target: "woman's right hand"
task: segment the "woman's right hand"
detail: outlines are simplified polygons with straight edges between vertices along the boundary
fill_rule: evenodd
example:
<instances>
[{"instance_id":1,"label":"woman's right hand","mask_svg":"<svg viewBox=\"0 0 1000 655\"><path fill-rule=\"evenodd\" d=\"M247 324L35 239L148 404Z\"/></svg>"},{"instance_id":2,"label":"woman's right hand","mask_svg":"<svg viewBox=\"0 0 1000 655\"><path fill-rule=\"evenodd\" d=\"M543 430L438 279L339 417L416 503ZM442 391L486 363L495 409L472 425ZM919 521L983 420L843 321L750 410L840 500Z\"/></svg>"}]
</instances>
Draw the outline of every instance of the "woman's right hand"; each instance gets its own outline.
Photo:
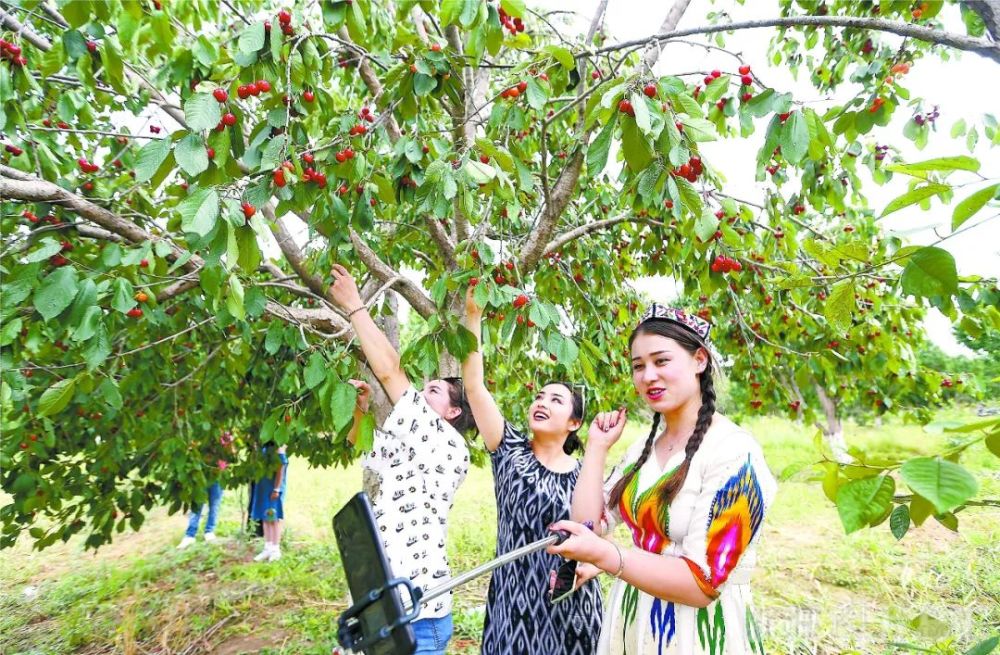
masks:
<instances>
[{"instance_id":1,"label":"woman's right hand","mask_svg":"<svg viewBox=\"0 0 1000 655\"><path fill-rule=\"evenodd\" d=\"M358 393L356 400L356 410L362 413L367 413L369 409L371 396L371 386L362 380L351 379L347 382L357 389Z\"/></svg>"},{"instance_id":2,"label":"woman's right hand","mask_svg":"<svg viewBox=\"0 0 1000 655\"><path fill-rule=\"evenodd\" d=\"M356 282L348 270L343 266L339 264L334 264L331 271L334 281L329 288L328 294L331 300L337 304L340 308L346 311L351 311L363 306L357 286Z\"/></svg>"},{"instance_id":3,"label":"woman's right hand","mask_svg":"<svg viewBox=\"0 0 1000 655\"><path fill-rule=\"evenodd\" d=\"M622 435L627 419L627 409L622 407L615 411L599 413L594 419L588 432L588 445L599 446L608 451Z\"/></svg>"},{"instance_id":4,"label":"woman's right hand","mask_svg":"<svg viewBox=\"0 0 1000 655\"><path fill-rule=\"evenodd\" d=\"M466 305L466 315L471 318L481 318L483 311L481 307L479 307L474 298L475 286L471 284L467 289L465 307Z\"/></svg>"}]
</instances>

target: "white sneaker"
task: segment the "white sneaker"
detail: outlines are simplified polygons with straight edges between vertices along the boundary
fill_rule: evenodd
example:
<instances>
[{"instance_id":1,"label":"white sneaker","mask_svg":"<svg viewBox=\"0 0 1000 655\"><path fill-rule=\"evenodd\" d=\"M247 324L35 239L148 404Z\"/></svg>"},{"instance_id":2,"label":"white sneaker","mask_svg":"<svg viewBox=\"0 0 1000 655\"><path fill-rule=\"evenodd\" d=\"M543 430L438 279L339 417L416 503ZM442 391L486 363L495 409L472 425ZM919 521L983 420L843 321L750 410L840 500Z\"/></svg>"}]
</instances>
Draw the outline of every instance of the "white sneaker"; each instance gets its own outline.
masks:
<instances>
[{"instance_id":1,"label":"white sneaker","mask_svg":"<svg viewBox=\"0 0 1000 655\"><path fill-rule=\"evenodd\" d=\"M270 544L265 544L264 548L258 555L253 558L253 561L259 562L260 561L269 561L272 553L271 546Z\"/></svg>"},{"instance_id":2,"label":"white sneaker","mask_svg":"<svg viewBox=\"0 0 1000 655\"><path fill-rule=\"evenodd\" d=\"M179 544L178 543L177 549L182 550L187 548L196 542L194 537L185 536Z\"/></svg>"},{"instance_id":3,"label":"white sneaker","mask_svg":"<svg viewBox=\"0 0 1000 655\"><path fill-rule=\"evenodd\" d=\"M281 557L281 552L280 547L275 547L270 551L270 555L267 560L269 562L273 562L279 560Z\"/></svg>"},{"instance_id":4,"label":"white sneaker","mask_svg":"<svg viewBox=\"0 0 1000 655\"><path fill-rule=\"evenodd\" d=\"M218 541L218 539L214 533L208 532L210 533L204 533L204 540L207 542L214 542Z\"/></svg>"}]
</instances>

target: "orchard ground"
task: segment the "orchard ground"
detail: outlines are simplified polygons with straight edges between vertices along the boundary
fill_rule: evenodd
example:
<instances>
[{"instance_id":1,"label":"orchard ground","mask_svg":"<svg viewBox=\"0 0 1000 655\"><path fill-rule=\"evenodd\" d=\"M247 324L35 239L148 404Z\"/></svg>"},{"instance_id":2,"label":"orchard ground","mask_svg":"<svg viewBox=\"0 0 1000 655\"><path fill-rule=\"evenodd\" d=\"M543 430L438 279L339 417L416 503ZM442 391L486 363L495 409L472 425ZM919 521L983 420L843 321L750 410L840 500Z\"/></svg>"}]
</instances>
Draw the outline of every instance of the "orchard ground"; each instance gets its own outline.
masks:
<instances>
[{"instance_id":1,"label":"orchard ground","mask_svg":"<svg viewBox=\"0 0 1000 655\"><path fill-rule=\"evenodd\" d=\"M330 527L331 515L361 486L358 466L347 469L313 469L293 457L290 469L284 558L273 565L250 562L261 543L240 534L240 509L246 500L245 490L229 490L223 504L219 544L199 543L185 552L174 549L185 528L184 516L156 512L139 533L124 533L95 554L82 551L79 539L36 553L25 540L0 555L0 653L233 653L250 652L329 654L337 615L346 605L345 585ZM986 637L1000 622L1000 510L974 507L959 514L961 530L955 534L932 519L897 543L886 524L845 537L836 510L816 483L799 474L783 482L768 520L768 528L754 580L757 606L764 622L768 653L898 652L895 641L927 646L950 633L959 653ZM464 571L494 556L495 512L491 472L473 468L457 497L451 521L449 552L454 571ZM775 474L796 463L815 461L814 429L776 418L758 418L746 423L762 443ZM949 435L929 433L919 427L890 423L879 427L847 426L848 441L872 454L931 453L946 443ZM455 633L450 652L477 653L488 577L464 586L456 596ZM995 458L979 443L962 460L983 484L977 498L1000 495L1000 477ZM641 438L642 426L632 424L625 440Z\"/></svg>"}]
</instances>

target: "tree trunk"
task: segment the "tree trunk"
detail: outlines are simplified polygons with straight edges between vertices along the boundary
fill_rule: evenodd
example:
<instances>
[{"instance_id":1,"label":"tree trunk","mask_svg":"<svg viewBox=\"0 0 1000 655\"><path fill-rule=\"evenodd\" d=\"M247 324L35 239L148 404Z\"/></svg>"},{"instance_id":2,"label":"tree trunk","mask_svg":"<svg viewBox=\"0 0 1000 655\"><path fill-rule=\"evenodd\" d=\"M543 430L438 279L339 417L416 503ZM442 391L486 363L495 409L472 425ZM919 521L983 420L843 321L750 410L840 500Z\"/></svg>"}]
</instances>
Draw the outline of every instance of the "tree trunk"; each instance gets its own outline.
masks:
<instances>
[{"instance_id":1,"label":"tree trunk","mask_svg":"<svg viewBox=\"0 0 1000 655\"><path fill-rule=\"evenodd\" d=\"M826 418L826 425L818 424L823 433L825 441L830 448L836 461L847 464L851 459L847 452L847 446L844 438L842 425L837 415L837 408L836 401L828 396L823 387L818 383L813 384Z\"/></svg>"}]
</instances>

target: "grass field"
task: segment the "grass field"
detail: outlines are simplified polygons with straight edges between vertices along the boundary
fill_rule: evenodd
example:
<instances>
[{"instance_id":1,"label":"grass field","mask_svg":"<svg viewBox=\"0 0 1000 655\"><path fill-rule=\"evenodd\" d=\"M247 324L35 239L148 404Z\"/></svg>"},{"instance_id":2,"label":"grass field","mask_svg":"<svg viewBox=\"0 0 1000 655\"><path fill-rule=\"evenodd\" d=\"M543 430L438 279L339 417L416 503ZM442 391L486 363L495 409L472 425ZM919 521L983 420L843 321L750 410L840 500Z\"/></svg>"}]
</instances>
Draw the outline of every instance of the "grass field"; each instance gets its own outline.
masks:
<instances>
[{"instance_id":1,"label":"grass field","mask_svg":"<svg viewBox=\"0 0 1000 655\"><path fill-rule=\"evenodd\" d=\"M26 541L0 553L0 655L19 653L215 653L225 655L248 652L329 654L337 615L345 606L345 586L330 528L331 515L360 487L360 470L311 469L293 457L290 469L284 559L271 565L251 562L260 542L240 533L240 508L245 505L245 492L229 491L224 501L217 545L199 544L183 552L175 549L186 524L185 517L157 512L138 533L121 534L114 543L94 554L73 541L36 553ZM767 523L767 533L754 579L756 599L770 653L900 653L896 641L928 646L951 635L955 643L932 652L961 652L998 630L1000 619L1000 511L976 508L960 514L960 533L953 533L932 520L897 543L885 525L845 537L835 510L816 483L796 478L783 482ZM491 472L474 468L458 494L451 521L448 549L454 571L464 571L492 557L495 543L495 513ZM763 444L770 465L776 474L792 464L815 461L811 430L784 420L762 418L746 424ZM912 426L890 424L877 428L847 427L848 442L873 452L891 452L898 443L914 454L932 451L946 439ZM462 588L456 595L456 632L451 652L477 653L487 579L482 578ZM981 444L962 460L984 482L979 497L1000 498L1000 466Z\"/></svg>"}]
</instances>

